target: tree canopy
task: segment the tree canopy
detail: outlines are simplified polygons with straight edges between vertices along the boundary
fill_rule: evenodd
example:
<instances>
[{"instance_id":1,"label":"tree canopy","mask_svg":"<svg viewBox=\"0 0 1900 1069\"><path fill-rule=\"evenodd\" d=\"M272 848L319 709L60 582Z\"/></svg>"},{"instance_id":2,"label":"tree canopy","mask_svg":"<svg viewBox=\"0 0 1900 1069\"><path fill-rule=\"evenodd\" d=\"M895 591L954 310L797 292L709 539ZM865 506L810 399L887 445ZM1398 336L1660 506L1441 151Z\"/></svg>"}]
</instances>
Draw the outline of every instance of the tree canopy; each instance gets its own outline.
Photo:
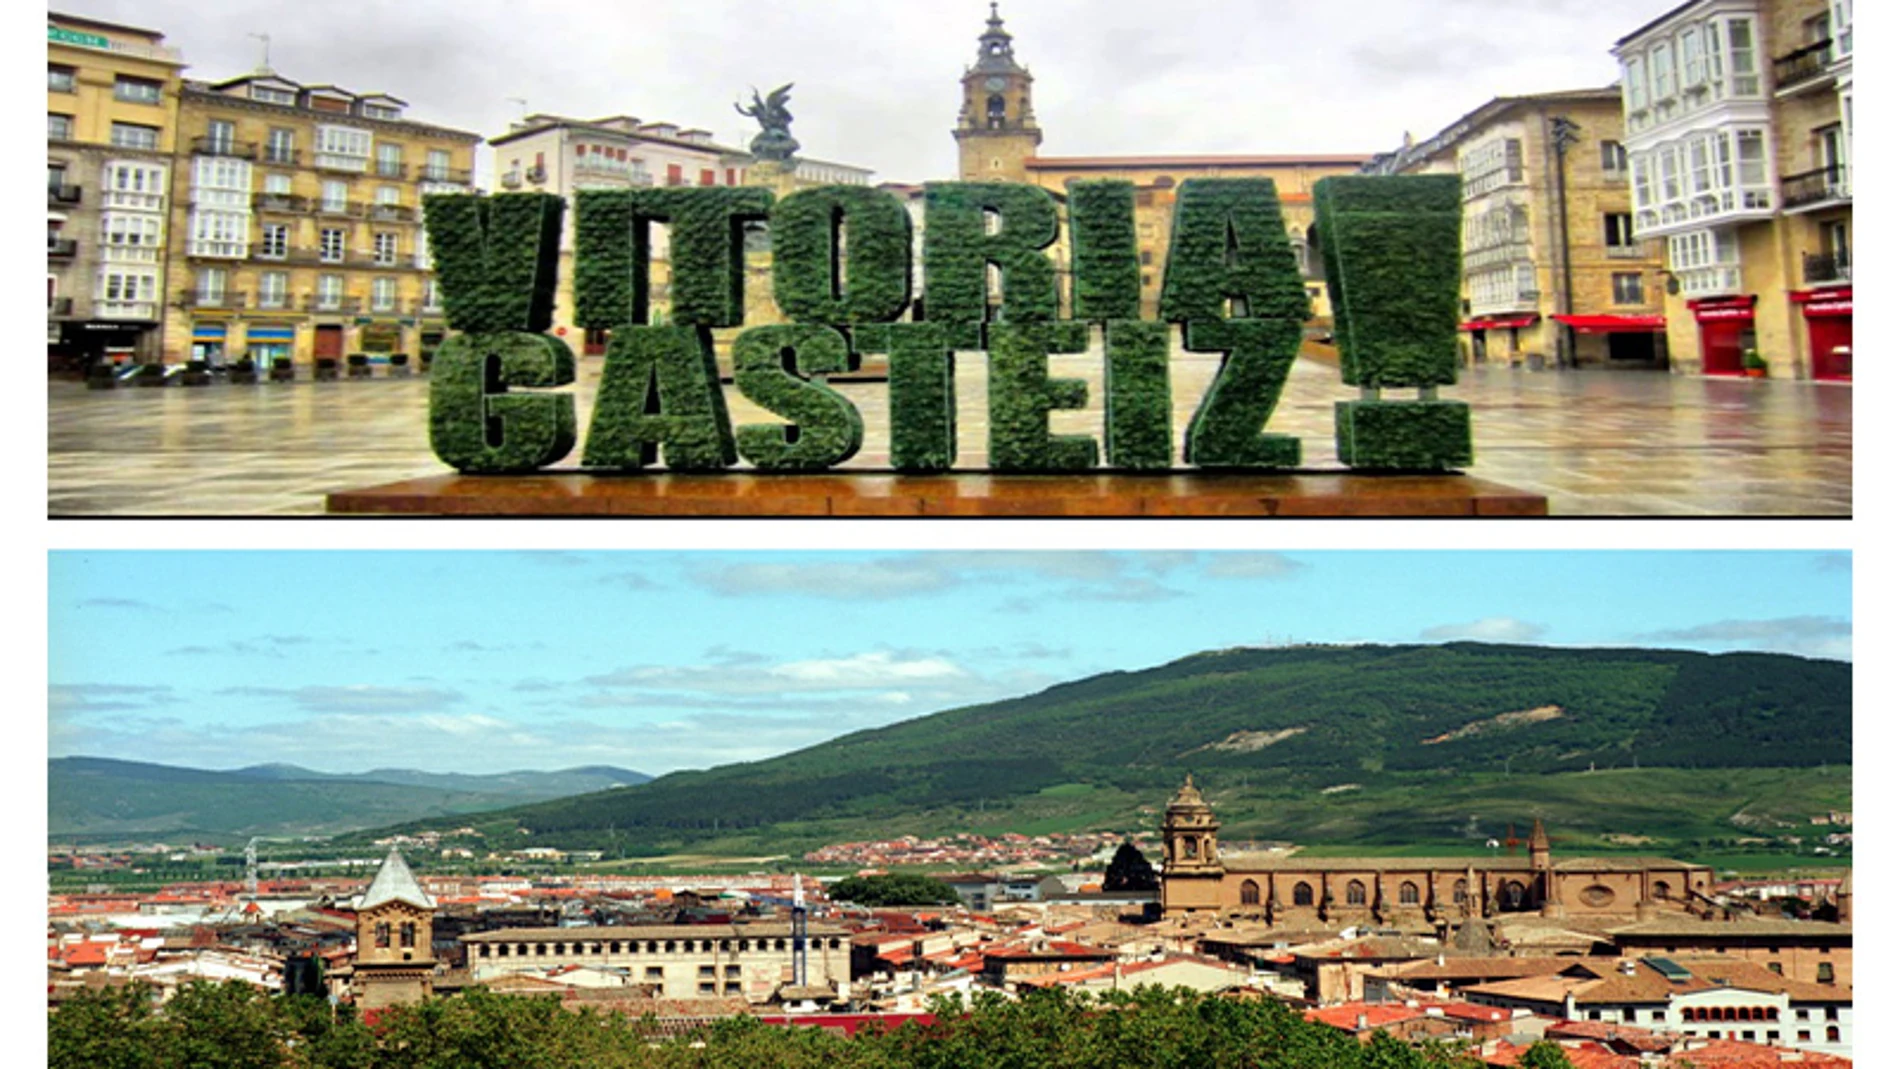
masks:
<instances>
[{"instance_id":1,"label":"tree canopy","mask_svg":"<svg viewBox=\"0 0 1900 1069\"><path fill-rule=\"evenodd\" d=\"M49 1016L50 1069L458 1069L756 1069L968 1069L972 1066L1013 1066L1038 1069L1157 1069L1182 1066L1231 1069L1467 1069L1475 1064L1466 1052L1442 1045L1412 1046L1381 1033L1365 1046L1342 1031L1305 1021L1297 1011L1272 1000L1250 1001L1150 987L1096 997L1059 990L1029 992L1019 1001L986 991L970 1002L939 998L932 1007L936 1022L844 1037L813 1027L776 1027L742 1015L687 1035L663 1036L654 1021L572 1009L556 998L497 995L477 986L455 997L390 1008L369 1026L348 1007L335 1010L320 997L277 997L233 981L188 983L161 1007L151 987L139 984L78 993ZM1520 1064L1538 1069L1569 1069L1554 1045L1539 1044Z\"/></svg>"}]
</instances>

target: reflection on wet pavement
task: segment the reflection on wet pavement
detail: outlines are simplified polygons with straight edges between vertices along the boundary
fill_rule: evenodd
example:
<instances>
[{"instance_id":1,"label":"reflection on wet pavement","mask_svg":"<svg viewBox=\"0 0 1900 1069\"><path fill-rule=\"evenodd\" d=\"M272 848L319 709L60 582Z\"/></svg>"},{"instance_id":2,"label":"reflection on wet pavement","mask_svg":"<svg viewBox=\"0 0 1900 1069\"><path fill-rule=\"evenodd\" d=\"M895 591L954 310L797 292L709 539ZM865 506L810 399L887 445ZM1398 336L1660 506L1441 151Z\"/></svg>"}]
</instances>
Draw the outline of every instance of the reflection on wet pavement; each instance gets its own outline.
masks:
<instances>
[{"instance_id":1,"label":"reflection on wet pavement","mask_svg":"<svg viewBox=\"0 0 1900 1069\"><path fill-rule=\"evenodd\" d=\"M1778 515L1845 516L1851 512L1852 387L1766 380L1718 380L1639 372L1542 372L1480 367L1440 396L1472 404L1476 444L1475 476L1548 496L1552 515ZM319 513L328 492L447 472L428 450L426 415L428 379L411 379L93 391L76 382L48 383L49 513L56 515L243 515ZM1302 438L1307 468L1335 469L1331 405L1357 396L1330 366L1302 359L1267 430ZM959 467L982 467L986 432L984 363L971 353L957 361ZM887 466L888 409L884 382L838 384L866 419L865 448L845 469ZM1090 383L1090 408L1053 416L1054 432L1102 434L1101 360L1098 354L1051 358L1051 375L1084 379ZM1212 356L1177 353L1174 374L1177 445L1217 366ZM600 374L600 358L583 360L577 403L584 436ZM728 389L735 424L771 419ZM580 448L564 464L578 467Z\"/></svg>"}]
</instances>

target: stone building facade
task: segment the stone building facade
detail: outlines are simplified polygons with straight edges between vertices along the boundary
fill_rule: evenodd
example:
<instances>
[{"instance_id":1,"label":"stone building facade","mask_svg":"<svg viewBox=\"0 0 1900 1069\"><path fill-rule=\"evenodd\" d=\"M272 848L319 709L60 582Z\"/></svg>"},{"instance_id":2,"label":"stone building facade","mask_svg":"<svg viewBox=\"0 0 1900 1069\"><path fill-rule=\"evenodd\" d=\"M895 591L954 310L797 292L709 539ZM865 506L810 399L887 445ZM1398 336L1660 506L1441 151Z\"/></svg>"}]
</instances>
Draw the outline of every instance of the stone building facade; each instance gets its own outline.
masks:
<instances>
[{"instance_id":1,"label":"stone building facade","mask_svg":"<svg viewBox=\"0 0 1900 1069\"><path fill-rule=\"evenodd\" d=\"M1666 285L1662 241L1638 239L1634 234L1620 92L1612 87L1494 98L1425 141L1409 144L1373 165L1382 174L1457 173L1464 187L1463 283L1465 354L1468 362L1625 368L1667 368L1669 359L1662 307Z\"/></svg>"},{"instance_id":2,"label":"stone building facade","mask_svg":"<svg viewBox=\"0 0 1900 1069\"><path fill-rule=\"evenodd\" d=\"M793 926L787 922L755 924L521 928L472 933L461 937L471 978L477 982L518 972L540 972L567 964L624 970L630 986L654 987L659 998L679 999L712 996L737 996L761 1003L793 981ZM838 987L850 981L851 949L847 930L813 923L807 935L807 986Z\"/></svg>"},{"instance_id":3,"label":"stone building facade","mask_svg":"<svg viewBox=\"0 0 1900 1069\"><path fill-rule=\"evenodd\" d=\"M384 94L359 94L330 84L302 84L263 70L218 82L187 81L180 93L178 153L173 167L165 355L168 362L202 360L217 366L247 356L262 367L365 354L378 361L402 353L414 364L440 344L448 331L423 226L421 199L432 194L470 192L476 135L415 122L406 116L407 103Z\"/></svg>"},{"instance_id":4,"label":"stone building facade","mask_svg":"<svg viewBox=\"0 0 1900 1069\"><path fill-rule=\"evenodd\" d=\"M1709 867L1661 858L1553 859L1541 821L1535 822L1527 855L1483 858L1328 858L1221 852L1216 814L1190 778L1168 804L1162 827L1165 852L1161 904L1168 915L1204 913L1257 919L1292 931L1358 925L1421 931L1456 926L1467 919L1517 913L1604 922L1696 914L1708 908L1714 873Z\"/></svg>"},{"instance_id":5,"label":"stone building facade","mask_svg":"<svg viewBox=\"0 0 1900 1069\"><path fill-rule=\"evenodd\" d=\"M1666 241L1670 282L1667 306L1670 346L1679 368L1715 375L1742 374L1750 352L1759 353L1771 377L1847 381L1852 378L1852 198L1853 25L1851 0L1690 0L1626 36L1615 45L1622 75L1636 235Z\"/></svg>"},{"instance_id":6,"label":"stone building facade","mask_svg":"<svg viewBox=\"0 0 1900 1069\"><path fill-rule=\"evenodd\" d=\"M62 370L77 371L99 360L148 361L160 358L171 176L183 58L158 32L59 13L48 13L47 206L48 243L47 294L49 363Z\"/></svg>"}]
</instances>

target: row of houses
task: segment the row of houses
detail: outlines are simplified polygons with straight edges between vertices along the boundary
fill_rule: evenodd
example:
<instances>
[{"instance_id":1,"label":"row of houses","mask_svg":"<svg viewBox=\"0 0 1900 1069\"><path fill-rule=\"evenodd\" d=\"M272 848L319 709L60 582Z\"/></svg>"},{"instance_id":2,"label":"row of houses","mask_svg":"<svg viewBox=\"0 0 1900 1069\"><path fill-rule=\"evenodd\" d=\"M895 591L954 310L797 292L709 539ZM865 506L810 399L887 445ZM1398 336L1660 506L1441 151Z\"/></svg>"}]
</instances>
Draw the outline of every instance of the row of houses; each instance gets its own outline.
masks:
<instances>
[{"instance_id":1,"label":"row of houses","mask_svg":"<svg viewBox=\"0 0 1900 1069\"><path fill-rule=\"evenodd\" d=\"M1367 169L1386 174L1458 173L1465 184L1465 354L1471 363L1671 369L1679 372L1845 382L1852 380L1853 29L1851 0L1688 0L1628 34L1613 45L1623 76L1612 86L1494 98L1431 137L1376 158Z\"/></svg>"}]
</instances>

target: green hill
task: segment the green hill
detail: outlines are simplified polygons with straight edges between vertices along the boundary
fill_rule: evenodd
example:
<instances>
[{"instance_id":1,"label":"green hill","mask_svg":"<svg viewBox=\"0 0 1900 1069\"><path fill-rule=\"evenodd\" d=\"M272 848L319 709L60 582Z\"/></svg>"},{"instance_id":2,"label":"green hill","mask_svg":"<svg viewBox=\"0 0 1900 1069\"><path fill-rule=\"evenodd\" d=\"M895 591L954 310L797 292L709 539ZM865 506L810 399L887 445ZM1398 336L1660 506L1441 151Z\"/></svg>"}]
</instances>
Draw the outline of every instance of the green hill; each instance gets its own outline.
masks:
<instances>
[{"instance_id":1,"label":"green hill","mask_svg":"<svg viewBox=\"0 0 1900 1069\"><path fill-rule=\"evenodd\" d=\"M536 844L606 847L622 852L787 849L829 840L915 832L1153 827L1156 808L1189 770L1212 792L1229 836L1396 843L1486 835L1536 815L1575 834L1649 834L1677 841L1737 834L1732 815L1754 806L1767 827L1828 805L1846 807L1851 749L1851 670L1848 664L1779 655L1458 644L1439 646L1242 649L1200 654L1144 671L1115 672L1056 686L1027 697L949 711L852 735L767 761L668 775L649 784L509 809L483 818L488 825L525 827Z\"/></svg>"},{"instance_id":2,"label":"green hill","mask_svg":"<svg viewBox=\"0 0 1900 1069\"><path fill-rule=\"evenodd\" d=\"M362 774L325 774L287 765L265 765L230 771L213 771L90 757L49 759L48 805L49 837L63 841L105 841L130 838L189 837L224 840L251 835L294 835L335 833L379 824L462 814L648 780L640 773L604 767L481 775L385 770Z\"/></svg>"}]
</instances>

